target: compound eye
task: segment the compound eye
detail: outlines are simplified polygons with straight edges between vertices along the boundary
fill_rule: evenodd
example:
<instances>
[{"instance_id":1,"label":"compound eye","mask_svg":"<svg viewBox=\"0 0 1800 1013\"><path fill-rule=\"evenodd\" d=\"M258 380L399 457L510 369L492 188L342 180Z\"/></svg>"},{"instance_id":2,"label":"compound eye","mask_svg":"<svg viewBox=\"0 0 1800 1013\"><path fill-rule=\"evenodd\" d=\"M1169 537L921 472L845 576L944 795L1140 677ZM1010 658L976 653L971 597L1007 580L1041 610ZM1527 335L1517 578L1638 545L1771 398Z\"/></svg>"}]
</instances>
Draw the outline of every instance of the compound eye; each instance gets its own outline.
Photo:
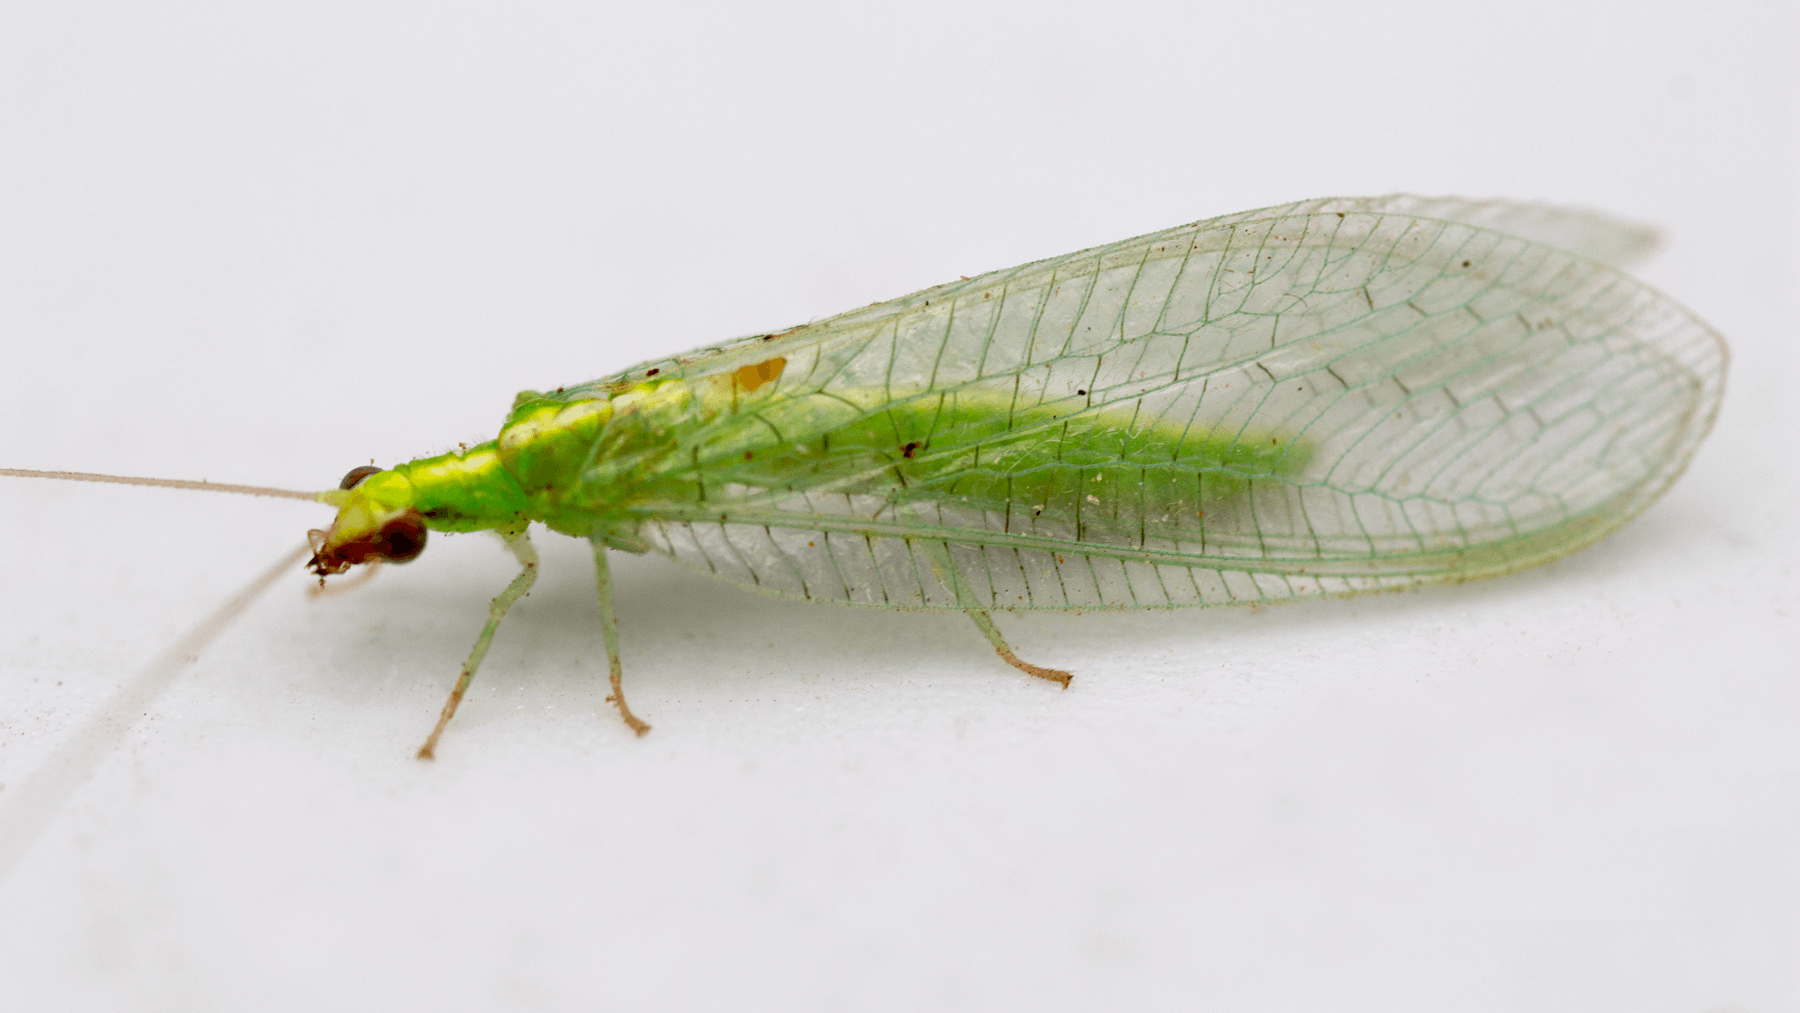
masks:
<instances>
[{"instance_id":1,"label":"compound eye","mask_svg":"<svg viewBox=\"0 0 1800 1013\"><path fill-rule=\"evenodd\" d=\"M407 511L384 524L375 538L375 551L383 559L396 563L407 562L417 557L423 550L427 537L427 528L421 516L414 511Z\"/></svg>"},{"instance_id":2,"label":"compound eye","mask_svg":"<svg viewBox=\"0 0 1800 1013\"><path fill-rule=\"evenodd\" d=\"M365 465L354 468L345 474L340 483L340 490L350 490L354 488L369 476L379 473L382 469L372 466Z\"/></svg>"}]
</instances>

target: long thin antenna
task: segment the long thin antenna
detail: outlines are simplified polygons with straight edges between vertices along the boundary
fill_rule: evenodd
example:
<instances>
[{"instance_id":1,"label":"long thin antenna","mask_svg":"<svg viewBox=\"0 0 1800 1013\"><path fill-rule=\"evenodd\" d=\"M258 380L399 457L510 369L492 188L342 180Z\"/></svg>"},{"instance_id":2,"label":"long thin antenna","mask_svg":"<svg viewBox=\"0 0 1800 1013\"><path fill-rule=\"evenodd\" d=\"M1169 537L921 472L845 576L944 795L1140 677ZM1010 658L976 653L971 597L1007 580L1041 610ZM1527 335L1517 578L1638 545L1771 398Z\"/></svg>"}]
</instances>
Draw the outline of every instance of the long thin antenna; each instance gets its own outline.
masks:
<instances>
[{"instance_id":1,"label":"long thin antenna","mask_svg":"<svg viewBox=\"0 0 1800 1013\"><path fill-rule=\"evenodd\" d=\"M195 658L270 586L293 570L311 549L303 544L283 556L279 561L224 602L126 682L89 719L55 745L18 788L4 791L5 808L0 810L0 883L13 871L65 803L124 742L134 725Z\"/></svg>"},{"instance_id":2,"label":"long thin antenna","mask_svg":"<svg viewBox=\"0 0 1800 1013\"><path fill-rule=\"evenodd\" d=\"M316 493L265 487L197 481L117 476L94 473L13 469L0 469L0 477L37 478L171 488L317 501Z\"/></svg>"}]
</instances>

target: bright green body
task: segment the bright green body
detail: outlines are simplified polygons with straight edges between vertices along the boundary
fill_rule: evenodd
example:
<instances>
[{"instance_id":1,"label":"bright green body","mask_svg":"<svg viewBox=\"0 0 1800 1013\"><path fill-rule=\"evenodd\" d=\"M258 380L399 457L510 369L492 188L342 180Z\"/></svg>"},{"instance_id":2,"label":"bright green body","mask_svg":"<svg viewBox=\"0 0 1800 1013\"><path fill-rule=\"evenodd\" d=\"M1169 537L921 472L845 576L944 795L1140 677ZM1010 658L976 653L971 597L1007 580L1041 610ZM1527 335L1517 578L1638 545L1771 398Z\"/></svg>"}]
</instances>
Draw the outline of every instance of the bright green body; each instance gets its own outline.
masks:
<instances>
[{"instance_id":1,"label":"bright green body","mask_svg":"<svg viewBox=\"0 0 1800 1013\"><path fill-rule=\"evenodd\" d=\"M327 499L343 507L331 538L344 543L410 506L435 530L520 532L530 521L616 549L662 552L737 585L787 597L884 607L1084 609L1263 602L1482 578L1541 564L1599 539L1653 501L1674 481L1709 428L1723 390L1724 343L1679 306L1593 258L1641 251L1644 234L1597 217L1526 205L1382 198L1322 201L1232 216L951 284L777 334L757 336L551 393L521 393L496 441L456 454L410 462Z\"/></svg>"},{"instance_id":2,"label":"bright green body","mask_svg":"<svg viewBox=\"0 0 1800 1013\"><path fill-rule=\"evenodd\" d=\"M522 570L499 596L424 754L429 756L507 609L536 579L529 523L593 540L614 703L634 730L648 730L624 705L607 548L658 552L744 588L785 597L856 605L964 611L1009 664L1066 685L1070 675L1019 661L990 618L989 610L1126 608L1270 602L1491 577L1549 561L1603 537L1655 500L1677 478L1709 429L1723 392L1724 342L1690 313L1606 264L1649 249L1648 233L1594 216L1531 205L1395 197L1324 200L1234 215L950 284L776 334L760 335L551 393L523 392L494 442L361 477L319 498L340 508L330 532L316 532L313 569L324 577L372 559L409 560L423 548L424 530L499 532Z\"/></svg>"},{"instance_id":3,"label":"bright green body","mask_svg":"<svg viewBox=\"0 0 1800 1013\"><path fill-rule=\"evenodd\" d=\"M1154 500L1158 514L1200 516L1209 503L1219 510L1244 495L1252 478L1295 474L1307 463L1311 446L1278 436L1191 431L1164 424L1132 428L1128 412L1087 410L1079 403L1014 411L998 396L966 396L951 404L935 396L900 401L858 418L849 401L828 402L832 410L791 410L764 397L754 413L737 414L681 381L645 384L611 397L593 385L549 395L525 392L496 439L462 451L402 464L376 481L407 484L411 502L437 531L509 530L529 521L634 552L645 549L637 530L645 518L706 508L709 487L735 486L794 492L823 489L915 501L926 498L984 510L1069 518L1113 519L1096 506L1139 494Z\"/></svg>"}]
</instances>

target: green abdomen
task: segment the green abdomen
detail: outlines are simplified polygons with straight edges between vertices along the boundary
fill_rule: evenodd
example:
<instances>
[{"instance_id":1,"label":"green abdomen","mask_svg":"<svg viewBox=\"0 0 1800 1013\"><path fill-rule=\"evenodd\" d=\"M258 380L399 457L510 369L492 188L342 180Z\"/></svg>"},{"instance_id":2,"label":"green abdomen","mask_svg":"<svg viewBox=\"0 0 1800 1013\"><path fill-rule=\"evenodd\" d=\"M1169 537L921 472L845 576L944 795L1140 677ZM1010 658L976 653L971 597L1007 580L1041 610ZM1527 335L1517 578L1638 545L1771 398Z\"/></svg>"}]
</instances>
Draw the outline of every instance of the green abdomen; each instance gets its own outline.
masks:
<instances>
[{"instance_id":1,"label":"green abdomen","mask_svg":"<svg viewBox=\"0 0 1800 1013\"><path fill-rule=\"evenodd\" d=\"M635 389L609 401L528 400L516 409L497 443L507 468L532 500L536 518L573 535L628 528L662 504L690 511L696 503L743 504L749 499L788 500L796 494L878 496L897 503L937 502L1018 516L1144 527L1194 528L1243 504L1257 479L1292 477L1306 466L1312 446L1284 435L1193 423L1143 422L1129 408L1087 409L1082 399L1015 410L1008 395L985 391L898 399L872 391L843 391L800 398L775 397L714 411L683 382Z\"/></svg>"}]
</instances>

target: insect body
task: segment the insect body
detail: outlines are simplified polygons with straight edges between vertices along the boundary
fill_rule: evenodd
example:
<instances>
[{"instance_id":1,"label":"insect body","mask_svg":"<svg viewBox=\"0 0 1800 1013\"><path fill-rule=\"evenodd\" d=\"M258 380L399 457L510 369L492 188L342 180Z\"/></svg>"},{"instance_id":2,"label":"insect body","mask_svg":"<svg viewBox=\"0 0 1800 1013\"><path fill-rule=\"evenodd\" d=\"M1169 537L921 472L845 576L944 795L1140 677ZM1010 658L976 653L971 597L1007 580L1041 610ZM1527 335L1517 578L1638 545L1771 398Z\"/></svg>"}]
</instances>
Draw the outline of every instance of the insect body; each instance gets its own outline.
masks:
<instances>
[{"instance_id":1,"label":"insect body","mask_svg":"<svg viewBox=\"0 0 1800 1013\"><path fill-rule=\"evenodd\" d=\"M991 610L1128 608L1263 602L1475 579L1541 564L1599 539L1648 505L1677 477L1710 427L1723 391L1725 343L1684 309L1609 265L1650 247L1649 234L1596 216L1532 205L1394 197L1322 200L1233 215L942 286L780 333L756 336L552 392L521 392L495 441L369 474L362 468L320 499L339 508L330 530L312 533L320 578L367 561L416 557L429 531L497 531L523 566L499 597L422 756L429 757L508 607L532 585L537 561L525 533L533 521L593 542L614 702L634 730L648 730L625 705L606 549L657 553L762 594L866 606L965 611L1009 663L1066 685L1069 674L1020 662L992 623Z\"/></svg>"}]
</instances>

